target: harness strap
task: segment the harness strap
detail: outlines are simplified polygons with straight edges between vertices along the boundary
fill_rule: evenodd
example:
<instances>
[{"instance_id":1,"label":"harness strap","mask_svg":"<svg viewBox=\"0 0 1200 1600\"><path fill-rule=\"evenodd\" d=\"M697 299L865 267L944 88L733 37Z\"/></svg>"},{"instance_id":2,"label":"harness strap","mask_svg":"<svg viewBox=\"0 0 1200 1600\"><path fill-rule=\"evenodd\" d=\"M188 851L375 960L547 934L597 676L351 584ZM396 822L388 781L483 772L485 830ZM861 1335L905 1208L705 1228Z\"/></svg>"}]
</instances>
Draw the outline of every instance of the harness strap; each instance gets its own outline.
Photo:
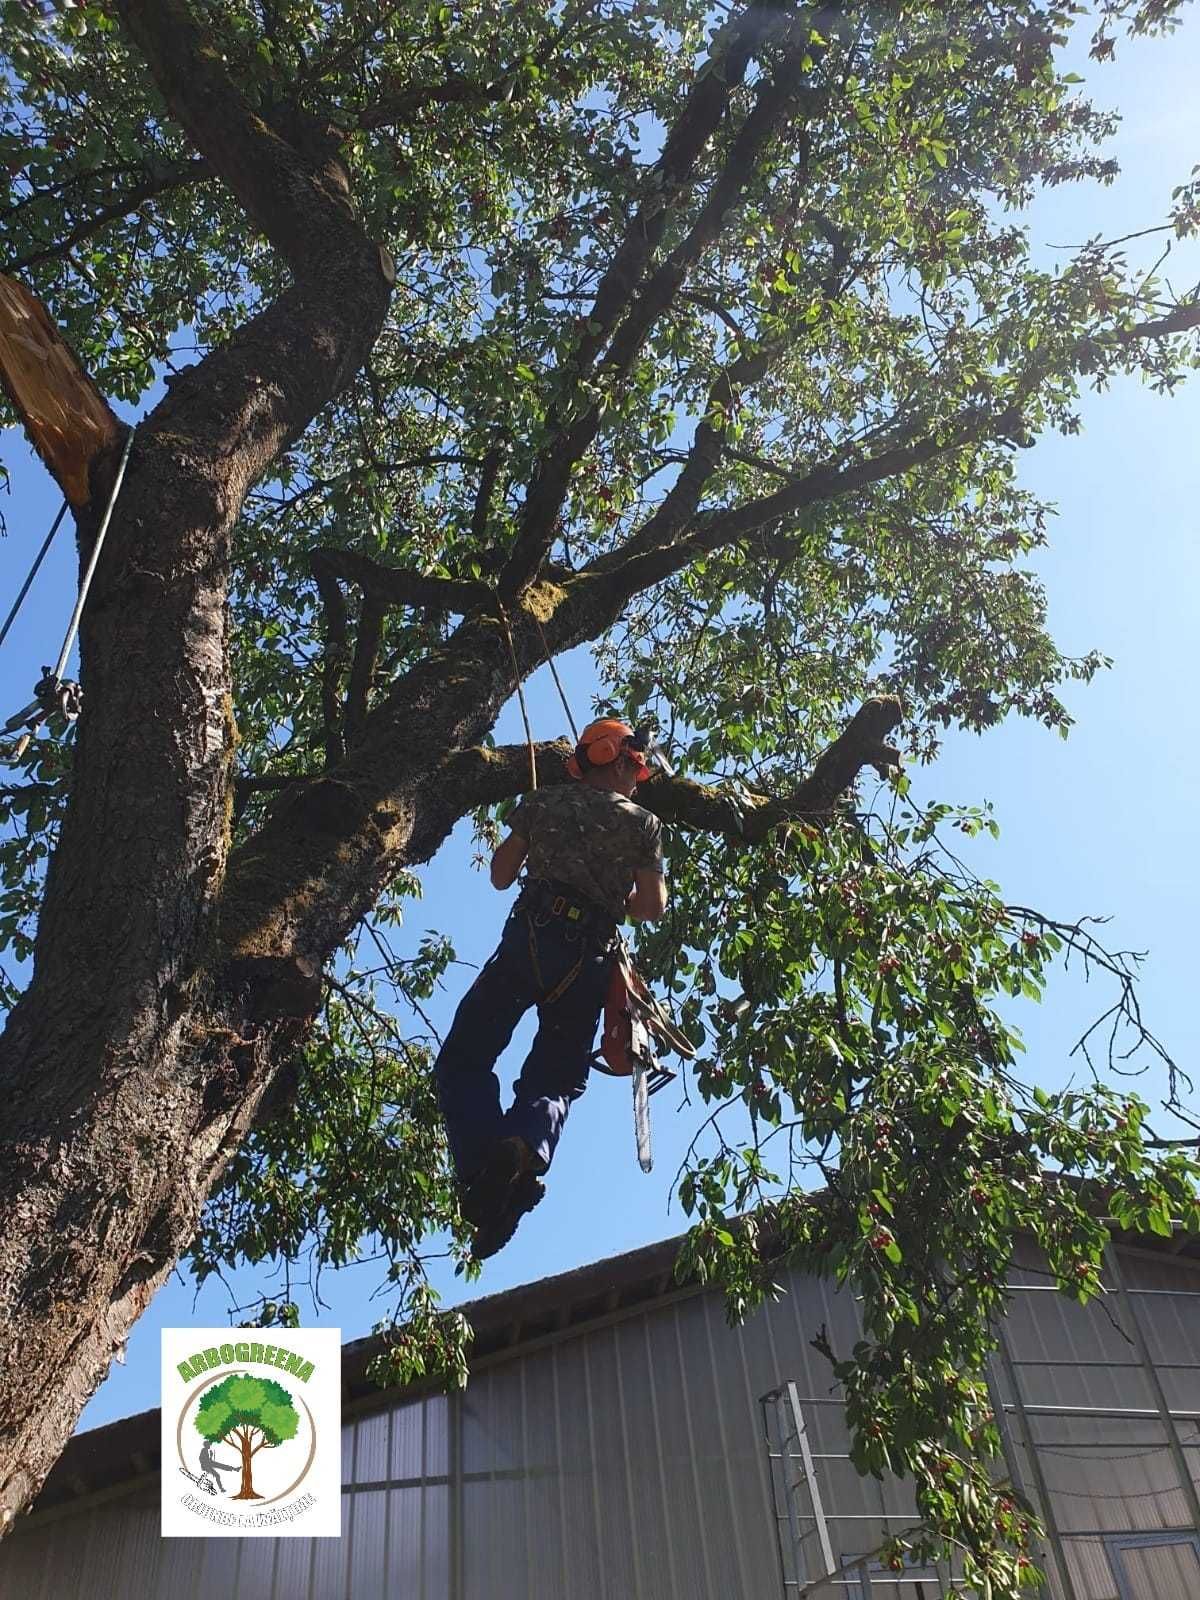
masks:
<instances>
[{"instance_id":1,"label":"harness strap","mask_svg":"<svg viewBox=\"0 0 1200 1600\"><path fill-rule=\"evenodd\" d=\"M560 917L574 928L610 941L617 929L617 920L611 913L570 884L560 880L526 877L517 903L521 908L545 917Z\"/></svg>"},{"instance_id":2,"label":"harness strap","mask_svg":"<svg viewBox=\"0 0 1200 1600\"><path fill-rule=\"evenodd\" d=\"M544 981L537 952L535 929L532 917L527 914L526 919L530 958L536 982L539 988L544 988Z\"/></svg>"},{"instance_id":3,"label":"harness strap","mask_svg":"<svg viewBox=\"0 0 1200 1600\"><path fill-rule=\"evenodd\" d=\"M569 988L582 971L583 961L581 956L566 975L542 1001L543 1006L553 1005Z\"/></svg>"},{"instance_id":4,"label":"harness strap","mask_svg":"<svg viewBox=\"0 0 1200 1600\"><path fill-rule=\"evenodd\" d=\"M582 971L583 965L583 957L582 952L575 964L556 985L542 996L539 1006L551 1006L562 997ZM526 919L531 963L538 988L545 989L545 982L538 956L535 926L532 916L527 914Z\"/></svg>"}]
</instances>

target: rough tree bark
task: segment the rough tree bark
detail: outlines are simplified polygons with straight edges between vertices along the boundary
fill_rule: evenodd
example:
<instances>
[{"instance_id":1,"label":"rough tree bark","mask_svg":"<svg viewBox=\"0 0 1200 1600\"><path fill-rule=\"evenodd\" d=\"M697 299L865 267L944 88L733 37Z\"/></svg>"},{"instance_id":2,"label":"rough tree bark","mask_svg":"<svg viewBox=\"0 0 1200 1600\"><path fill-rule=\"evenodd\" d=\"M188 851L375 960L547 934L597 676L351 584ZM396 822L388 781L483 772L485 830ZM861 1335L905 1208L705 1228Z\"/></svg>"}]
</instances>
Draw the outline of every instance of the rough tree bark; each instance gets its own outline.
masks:
<instances>
[{"instance_id":1,"label":"rough tree bark","mask_svg":"<svg viewBox=\"0 0 1200 1600\"><path fill-rule=\"evenodd\" d=\"M170 108L292 268L294 284L221 349L183 377L141 427L81 633L81 665L86 694L71 803L48 876L31 986L9 1020L0 1061L11 1105L0 1153L0 1323L5 1331L0 1390L4 1516L27 1504L68 1436L80 1408L195 1225L198 1207L251 1115L265 1081L270 1051L257 1041L234 1053L246 1013L211 977L228 835L233 740L225 605L229 535L247 489L363 362L382 325L390 290L390 258L357 227L334 157L315 164L263 123L236 94L184 8L170 0L125 0L121 20L144 51ZM94 526L80 516L80 542L85 548Z\"/></svg>"},{"instance_id":2,"label":"rough tree bark","mask_svg":"<svg viewBox=\"0 0 1200 1600\"><path fill-rule=\"evenodd\" d=\"M331 742L328 771L282 790L256 836L230 852L233 730L226 608L230 534L248 490L362 365L385 322L393 273L390 257L358 224L334 136L320 126L272 126L243 99L183 0L118 0L118 15L204 168L227 186L291 270L292 285L216 352L182 375L141 426L80 635L84 698L70 803L47 879L32 980L0 1043L8 1112L0 1139L0 1519L28 1506L130 1328L194 1234L202 1206L320 1000L323 965L399 868L429 859L461 815L523 787L525 751L481 747L513 687L508 628L522 675L554 653L602 635L632 597L715 548L780 525L808 505L865 487L961 447L1004 422L980 404L929 437L897 429L880 455L814 469L750 505L706 512L699 502L720 456L720 429L702 423L692 455L664 504L619 550L571 573L546 564L571 469L590 445L597 417L578 408L536 466L518 541L499 572L506 613L485 588L387 572L344 552L326 552L319 583L355 582L382 604L432 605L463 618L448 640L368 707L359 693L349 751ZM664 208L685 194L765 31L766 7L752 4L721 31L724 70L697 79L646 188L654 206L632 216L573 360L581 384L602 354L626 371L701 250L714 238L771 131L806 115L784 20L770 24L783 67L763 75L725 171L716 177L691 233L656 265ZM700 785L656 781L646 798L675 823L752 837L795 815L827 813L862 765L888 764L897 705L871 701L798 793L737 810ZM753 381L777 354L766 349L724 375L722 383ZM830 7L796 12L798 48ZM86 506L77 515L84 555L95 525Z\"/></svg>"}]
</instances>

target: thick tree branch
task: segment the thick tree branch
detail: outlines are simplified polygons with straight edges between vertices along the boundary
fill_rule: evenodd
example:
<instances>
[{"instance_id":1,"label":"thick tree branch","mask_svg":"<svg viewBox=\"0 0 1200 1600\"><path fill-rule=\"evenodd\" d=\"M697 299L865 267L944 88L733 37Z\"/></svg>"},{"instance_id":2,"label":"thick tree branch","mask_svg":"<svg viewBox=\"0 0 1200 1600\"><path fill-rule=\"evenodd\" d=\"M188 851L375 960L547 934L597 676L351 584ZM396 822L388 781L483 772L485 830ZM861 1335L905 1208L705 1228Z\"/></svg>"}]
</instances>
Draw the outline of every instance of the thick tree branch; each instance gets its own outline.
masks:
<instances>
[{"instance_id":1,"label":"thick tree branch","mask_svg":"<svg viewBox=\"0 0 1200 1600\"><path fill-rule=\"evenodd\" d=\"M365 131L373 131L406 123L422 111L432 106L480 106L507 102L516 97L519 68L487 82L458 75L432 84L409 85L359 112L356 119L356 126Z\"/></svg>"},{"instance_id":2,"label":"thick tree branch","mask_svg":"<svg viewBox=\"0 0 1200 1600\"><path fill-rule=\"evenodd\" d=\"M311 553L310 564L315 576L355 583L366 594L385 604L452 612L462 616L487 603L492 594L485 585L464 580L447 579L419 574L385 566L355 552L329 547L321 547Z\"/></svg>"},{"instance_id":3,"label":"thick tree branch","mask_svg":"<svg viewBox=\"0 0 1200 1600\"><path fill-rule=\"evenodd\" d=\"M300 277L311 274L314 256L326 258L350 246L357 248L362 236L352 214L346 171L335 153L341 136L293 113L290 141L233 89L217 45L197 25L183 0L117 0L123 26L147 58L170 110L247 212ZM307 147L301 154L294 139L299 133Z\"/></svg>"},{"instance_id":4,"label":"thick tree branch","mask_svg":"<svg viewBox=\"0 0 1200 1600\"><path fill-rule=\"evenodd\" d=\"M530 779L529 745L522 742L517 744L494 746L474 746L458 753L442 770L439 781L456 795L456 804L463 804L463 815L479 807L493 805L528 791ZM551 787L568 780L564 765L574 749L566 739L533 742L539 787Z\"/></svg>"},{"instance_id":5,"label":"thick tree branch","mask_svg":"<svg viewBox=\"0 0 1200 1600\"><path fill-rule=\"evenodd\" d=\"M238 775L234 782L234 797L232 811L232 820L235 825L239 823L252 797L259 793L274 793L305 781L314 781L320 774L296 774L287 776L261 775Z\"/></svg>"},{"instance_id":6,"label":"thick tree branch","mask_svg":"<svg viewBox=\"0 0 1200 1600\"><path fill-rule=\"evenodd\" d=\"M799 88L801 50L788 50L778 70L760 92L753 107L732 142L725 165L708 192L696 220L685 239L671 251L652 276L622 322L603 361L601 370L607 375L627 372L655 322L672 303L689 270L719 235L731 209L742 197L764 150L795 108L814 105L817 97ZM807 165L808 150L805 142L801 166Z\"/></svg>"},{"instance_id":7,"label":"thick tree branch","mask_svg":"<svg viewBox=\"0 0 1200 1600\"><path fill-rule=\"evenodd\" d=\"M891 695L868 699L839 736L821 755L809 776L785 795L735 794L686 778L660 775L638 789L637 802L669 824L701 832L718 833L738 842L759 843L777 826L794 821L818 823L833 813L863 767L892 767L900 765L900 752L886 741L903 716L900 702ZM457 792L457 803L466 811L526 792L529 778L528 748L524 743L497 747L478 747L464 751L444 768L440 781ZM564 739L535 744L540 785L546 787L569 781L564 766L572 748Z\"/></svg>"},{"instance_id":8,"label":"thick tree branch","mask_svg":"<svg viewBox=\"0 0 1200 1600\"><path fill-rule=\"evenodd\" d=\"M697 181L700 158L726 115L730 97L740 85L753 56L795 19L769 0L757 0L729 21L713 41L709 59L697 78L645 184L646 196L632 219L623 240L600 281L587 320L587 329L573 353L573 367L580 373L588 371L624 313L666 229L672 209L683 200Z\"/></svg>"},{"instance_id":9,"label":"thick tree branch","mask_svg":"<svg viewBox=\"0 0 1200 1600\"><path fill-rule=\"evenodd\" d=\"M793 30L807 41L813 18L756 3L730 21L698 78L646 181L647 192L601 282L570 357L571 397L552 408L547 420L553 438L536 465L526 495L517 540L498 581L503 597L511 598L534 577L553 542L553 532L573 468L594 438L600 423L599 403L590 400L574 420L564 421L580 380L590 372L600 351L611 336L614 343L600 370L612 378L627 370L650 329L755 173L758 156L798 93L793 62L762 90L686 239L653 274L640 297L638 291L671 215L696 183L701 156L727 113L730 96L741 82L752 57L768 43Z\"/></svg>"},{"instance_id":10,"label":"thick tree branch","mask_svg":"<svg viewBox=\"0 0 1200 1600\"><path fill-rule=\"evenodd\" d=\"M892 696L881 696L866 701L839 736L820 756L809 776L793 790L782 796L753 795L733 797L717 788L678 778L655 777L643 790L638 799L668 823L707 832L718 832L735 839L758 844L776 827L790 821L819 822L833 813L863 767L888 768L900 765L900 752L886 741L903 716L899 700Z\"/></svg>"},{"instance_id":11,"label":"thick tree branch","mask_svg":"<svg viewBox=\"0 0 1200 1600\"><path fill-rule=\"evenodd\" d=\"M1163 337L1179 334L1200 326L1200 300L1176 307L1164 317L1142 322L1129 329L1120 331L1118 336L1122 342L1133 342L1142 338Z\"/></svg>"}]
</instances>

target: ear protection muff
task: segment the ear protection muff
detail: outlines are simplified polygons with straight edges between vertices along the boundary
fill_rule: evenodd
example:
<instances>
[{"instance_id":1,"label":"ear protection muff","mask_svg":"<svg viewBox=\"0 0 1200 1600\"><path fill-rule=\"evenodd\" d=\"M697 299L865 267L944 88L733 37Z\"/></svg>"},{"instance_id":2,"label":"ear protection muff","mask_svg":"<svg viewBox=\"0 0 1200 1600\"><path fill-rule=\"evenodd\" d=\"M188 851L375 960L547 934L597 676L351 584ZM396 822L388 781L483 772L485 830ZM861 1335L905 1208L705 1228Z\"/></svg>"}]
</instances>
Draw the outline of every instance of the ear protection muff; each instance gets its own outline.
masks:
<instances>
[{"instance_id":1,"label":"ear protection muff","mask_svg":"<svg viewBox=\"0 0 1200 1600\"><path fill-rule=\"evenodd\" d=\"M621 740L611 735L605 735L587 743L581 743L576 752L582 766L601 766L609 764L618 758L621 747Z\"/></svg>"}]
</instances>

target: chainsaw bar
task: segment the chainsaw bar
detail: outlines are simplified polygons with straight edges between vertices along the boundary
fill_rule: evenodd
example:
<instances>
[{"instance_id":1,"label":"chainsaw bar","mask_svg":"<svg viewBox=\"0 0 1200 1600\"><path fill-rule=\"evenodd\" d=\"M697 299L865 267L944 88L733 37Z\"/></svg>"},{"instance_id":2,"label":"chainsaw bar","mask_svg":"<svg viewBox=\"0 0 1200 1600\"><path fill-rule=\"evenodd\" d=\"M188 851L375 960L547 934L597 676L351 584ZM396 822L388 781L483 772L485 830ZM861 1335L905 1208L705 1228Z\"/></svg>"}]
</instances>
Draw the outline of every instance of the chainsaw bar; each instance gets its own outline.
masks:
<instances>
[{"instance_id":1,"label":"chainsaw bar","mask_svg":"<svg viewBox=\"0 0 1200 1600\"><path fill-rule=\"evenodd\" d=\"M634 1126L638 1163L643 1173L650 1173L653 1165L650 1130L648 1072L639 1059L635 1063L632 1075Z\"/></svg>"},{"instance_id":2,"label":"chainsaw bar","mask_svg":"<svg viewBox=\"0 0 1200 1600\"><path fill-rule=\"evenodd\" d=\"M649 1104L649 1063L657 1064L648 1030L643 1022L635 1015L631 1015L631 1042L633 1106L635 1139L639 1166L644 1173L649 1173L653 1166L651 1143Z\"/></svg>"}]
</instances>

